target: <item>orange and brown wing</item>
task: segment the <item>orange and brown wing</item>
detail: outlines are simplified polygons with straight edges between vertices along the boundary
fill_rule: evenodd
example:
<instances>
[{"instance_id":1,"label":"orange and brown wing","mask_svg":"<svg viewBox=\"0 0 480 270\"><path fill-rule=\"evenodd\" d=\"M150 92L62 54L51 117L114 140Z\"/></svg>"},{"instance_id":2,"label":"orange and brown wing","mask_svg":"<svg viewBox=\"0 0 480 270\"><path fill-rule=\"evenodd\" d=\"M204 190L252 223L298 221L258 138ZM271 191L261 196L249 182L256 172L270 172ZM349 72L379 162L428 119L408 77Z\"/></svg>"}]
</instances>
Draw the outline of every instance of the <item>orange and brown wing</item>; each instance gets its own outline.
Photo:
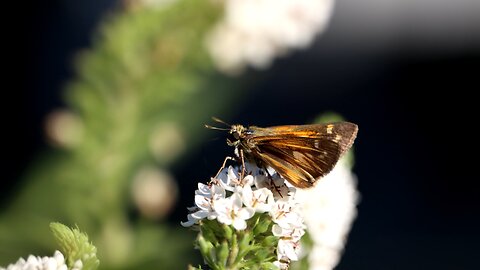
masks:
<instances>
[{"instance_id":1,"label":"orange and brown wing","mask_svg":"<svg viewBox=\"0 0 480 270\"><path fill-rule=\"evenodd\" d=\"M274 169L295 186L301 188L310 187L319 179L331 171L339 159L352 145L358 129L356 125L345 122L340 123L323 125L285 126L291 131L280 134L273 132L258 137L258 133L248 139L254 145L253 154ZM267 132L272 128L266 128ZM274 129L284 127L274 127Z\"/></svg>"},{"instance_id":2,"label":"orange and brown wing","mask_svg":"<svg viewBox=\"0 0 480 270\"><path fill-rule=\"evenodd\" d=\"M331 171L337 162L341 155L341 150L338 144L330 140L326 140L322 138L284 138L282 139L276 139L272 140L267 143L262 143L258 144L256 149L255 154L259 156L262 161L273 168L296 187L311 187L315 181Z\"/></svg>"}]
</instances>

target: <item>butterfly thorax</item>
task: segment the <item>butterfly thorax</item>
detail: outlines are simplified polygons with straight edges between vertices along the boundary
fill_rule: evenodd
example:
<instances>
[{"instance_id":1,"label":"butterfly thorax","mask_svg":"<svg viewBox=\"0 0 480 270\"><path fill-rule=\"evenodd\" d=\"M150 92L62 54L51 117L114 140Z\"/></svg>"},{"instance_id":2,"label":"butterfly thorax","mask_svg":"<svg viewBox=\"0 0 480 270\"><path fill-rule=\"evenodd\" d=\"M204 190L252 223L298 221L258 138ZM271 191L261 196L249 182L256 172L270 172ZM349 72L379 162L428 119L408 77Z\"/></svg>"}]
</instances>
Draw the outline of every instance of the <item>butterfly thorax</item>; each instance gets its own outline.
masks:
<instances>
[{"instance_id":1,"label":"butterfly thorax","mask_svg":"<svg viewBox=\"0 0 480 270\"><path fill-rule=\"evenodd\" d=\"M245 152L251 152L251 151L254 146L255 145L250 145L248 138L253 134L252 130L242 125L238 124L236 125L232 125L230 130L229 132L229 136L227 139L227 144L234 147L238 150L240 148Z\"/></svg>"}]
</instances>

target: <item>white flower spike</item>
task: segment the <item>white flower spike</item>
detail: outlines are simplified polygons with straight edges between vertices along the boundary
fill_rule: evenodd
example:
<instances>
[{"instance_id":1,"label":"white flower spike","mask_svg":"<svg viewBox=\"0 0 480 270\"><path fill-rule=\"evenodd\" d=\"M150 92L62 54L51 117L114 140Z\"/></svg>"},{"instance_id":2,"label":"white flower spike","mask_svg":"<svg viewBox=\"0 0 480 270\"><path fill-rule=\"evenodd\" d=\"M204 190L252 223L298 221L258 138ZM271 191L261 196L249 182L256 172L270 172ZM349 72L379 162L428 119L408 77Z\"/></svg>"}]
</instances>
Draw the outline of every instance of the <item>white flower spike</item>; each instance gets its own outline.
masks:
<instances>
[{"instance_id":1,"label":"white flower spike","mask_svg":"<svg viewBox=\"0 0 480 270\"><path fill-rule=\"evenodd\" d=\"M238 74L248 65L258 68L267 68L275 57L283 55L291 49L305 48L313 42L315 35L325 28L332 12L333 0L224 0L225 12L224 19L220 21L207 38L207 47L215 63L220 70L228 74Z\"/></svg>"},{"instance_id":2,"label":"white flower spike","mask_svg":"<svg viewBox=\"0 0 480 270\"><path fill-rule=\"evenodd\" d=\"M187 221L181 224L186 227L199 226L201 232L208 232L216 237L207 241L208 233L197 241L205 241L199 245L204 257L212 256L210 262L222 255L221 251L228 252L242 247L224 247L221 243L241 242L241 237L255 233L263 234L262 237L275 236L278 240L265 248L275 253L276 261L269 261L265 269L270 268L272 263L280 269L288 269L291 262L299 260L302 248L300 241L306 229L310 228L309 233L313 243L308 257L310 269L331 270L337 263L344 245L345 237L355 214L355 209L357 198L355 187L355 180L349 168L342 161L332 172L310 189L297 189L291 185L276 172L259 168L253 164L247 163L245 167L245 177L240 180L241 166L224 168L208 185L200 183L195 193L195 207L189 208L190 214L187 215ZM237 235L234 242L230 237L227 242L218 240L222 235L226 237ZM250 239L243 248L249 248ZM252 249L255 252L259 251L257 247ZM249 263L240 260L245 266Z\"/></svg>"}]
</instances>

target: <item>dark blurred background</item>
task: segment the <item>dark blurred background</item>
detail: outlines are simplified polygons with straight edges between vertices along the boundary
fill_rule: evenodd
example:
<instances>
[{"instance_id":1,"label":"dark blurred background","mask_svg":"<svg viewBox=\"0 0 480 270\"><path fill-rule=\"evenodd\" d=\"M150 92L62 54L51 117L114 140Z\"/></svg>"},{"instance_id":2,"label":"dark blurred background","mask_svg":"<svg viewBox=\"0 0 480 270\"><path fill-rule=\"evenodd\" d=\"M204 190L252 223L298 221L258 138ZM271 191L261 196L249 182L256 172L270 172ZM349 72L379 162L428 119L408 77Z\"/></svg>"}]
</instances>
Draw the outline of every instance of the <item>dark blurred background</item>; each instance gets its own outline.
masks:
<instances>
[{"instance_id":1,"label":"dark blurred background","mask_svg":"<svg viewBox=\"0 0 480 270\"><path fill-rule=\"evenodd\" d=\"M478 98L474 97L475 91L480 89L480 9L478 1L392 1L370 0L356 1L338 0L328 30L308 49L277 60L271 70L259 72L263 78L246 97L233 108L232 118L226 121L263 126L282 124L298 124L310 122L321 112L333 111L358 124L360 129L355 146L356 161L354 170L358 177L358 185L362 198L345 253L337 269L478 269L480 209L480 196L477 172L477 121ZM22 16L17 18L13 26L3 25L12 32L5 43L9 47L4 52L7 62L3 120L2 188L0 201L5 203L19 184L18 180L35 157L48 148L43 130L45 115L62 105L62 88L73 75L72 60L76 52L89 46L98 22L118 4L112 0L74 2L57 0L30 3ZM180 201L176 211L170 217L172 224L184 219L186 206L190 205L195 180L206 179L216 170L223 157L231 152L221 140L207 141L200 151L194 153L175 169L177 180L190 185L181 186ZM212 138L220 136L213 132Z\"/></svg>"}]
</instances>

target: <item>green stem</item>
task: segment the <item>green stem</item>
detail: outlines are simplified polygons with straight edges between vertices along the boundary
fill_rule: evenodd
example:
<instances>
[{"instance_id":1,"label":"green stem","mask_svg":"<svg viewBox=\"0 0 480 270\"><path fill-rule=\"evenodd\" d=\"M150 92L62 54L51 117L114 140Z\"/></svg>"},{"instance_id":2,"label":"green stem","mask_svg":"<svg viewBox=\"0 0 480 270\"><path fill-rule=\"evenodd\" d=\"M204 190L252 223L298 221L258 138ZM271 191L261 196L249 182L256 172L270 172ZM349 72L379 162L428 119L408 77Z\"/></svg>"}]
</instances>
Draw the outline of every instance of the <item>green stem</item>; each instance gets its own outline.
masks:
<instances>
[{"instance_id":1,"label":"green stem","mask_svg":"<svg viewBox=\"0 0 480 270\"><path fill-rule=\"evenodd\" d=\"M235 265L235 262L237 258L239 250L237 238L237 234L235 232L232 236L232 240L230 244L231 246L228 262L228 265L232 267L236 266ZM237 267L233 268L231 269L237 269L235 268Z\"/></svg>"}]
</instances>

